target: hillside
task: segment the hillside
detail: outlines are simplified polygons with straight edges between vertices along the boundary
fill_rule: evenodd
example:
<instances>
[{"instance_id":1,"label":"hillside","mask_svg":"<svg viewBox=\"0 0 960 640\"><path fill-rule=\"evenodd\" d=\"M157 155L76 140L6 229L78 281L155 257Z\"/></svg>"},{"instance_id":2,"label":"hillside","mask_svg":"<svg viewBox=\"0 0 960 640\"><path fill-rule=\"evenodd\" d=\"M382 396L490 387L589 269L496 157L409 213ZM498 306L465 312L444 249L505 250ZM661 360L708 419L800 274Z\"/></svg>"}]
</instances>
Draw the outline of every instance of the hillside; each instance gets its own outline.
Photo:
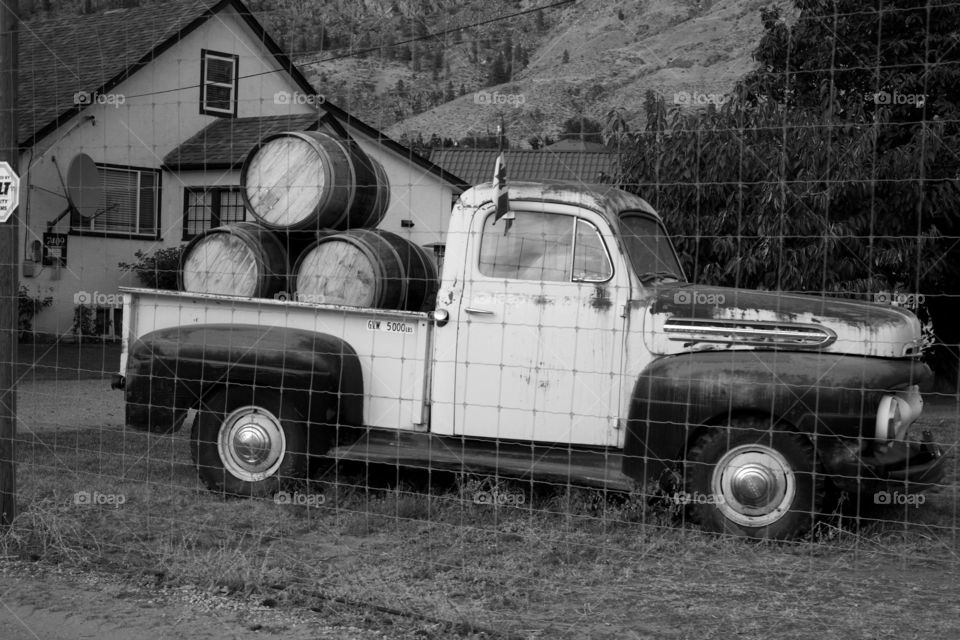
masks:
<instances>
[{"instance_id":1,"label":"hillside","mask_svg":"<svg viewBox=\"0 0 960 640\"><path fill-rule=\"evenodd\" d=\"M717 100L754 64L751 55L761 36L760 8L777 3L791 16L790 0L579 0L551 7L557 0L374 0L244 0L246 4L328 100L399 140L452 141L494 133L502 115L513 146L527 146L530 139L557 138L566 119L585 117L604 124L614 112L632 129L643 125L643 95L652 89L673 103L675 94L691 97L691 102ZM20 0L24 19L93 12L158 0Z\"/></svg>"},{"instance_id":2,"label":"hillside","mask_svg":"<svg viewBox=\"0 0 960 640\"><path fill-rule=\"evenodd\" d=\"M662 0L615 4L598 0L583 0L544 12L542 17L526 16L499 24L499 39L478 28L465 31L461 43L449 42L443 45L443 67L414 71L410 64L383 56L343 59L306 66L319 89L350 111L397 139L429 139L432 135L458 140L466 136L493 133L502 114L512 145L526 146L529 137L558 136L565 119L584 116L603 123L615 109L632 129L643 124L642 104L645 91L653 90L673 102L675 94L701 101L720 98L754 64L751 55L761 35L760 8L771 3L767 0L733 0L726 2L674 2ZM524 46L526 65L515 64L510 81L491 84L490 68L499 52L511 47ZM464 9L472 3L458 3L463 19L478 14ZM432 33L457 23L449 19L432 27ZM519 10L544 4L523 2L516 6ZM510 12L513 2L499 6L500 14ZM478 42L486 48L473 55Z\"/></svg>"}]
</instances>

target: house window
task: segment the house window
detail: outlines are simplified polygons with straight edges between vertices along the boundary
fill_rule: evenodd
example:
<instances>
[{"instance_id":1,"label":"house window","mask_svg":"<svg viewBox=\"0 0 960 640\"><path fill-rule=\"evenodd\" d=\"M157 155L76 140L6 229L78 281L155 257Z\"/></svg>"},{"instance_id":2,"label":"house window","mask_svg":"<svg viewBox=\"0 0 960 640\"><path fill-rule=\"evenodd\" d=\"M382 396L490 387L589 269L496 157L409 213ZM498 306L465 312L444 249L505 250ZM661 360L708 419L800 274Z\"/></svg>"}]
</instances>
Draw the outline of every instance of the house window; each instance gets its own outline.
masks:
<instances>
[{"instance_id":1,"label":"house window","mask_svg":"<svg viewBox=\"0 0 960 640\"><path fill-rule=\"evenodd\" d=\"M238 55L213 52L203 49L201 53L200 108L200 114L223 116L237 116L238 62Z\"/></svg>"},{"instance_id":2,"label":"house window","mask_svg":"<svg viewBox=\"0 0 960 640\"><path fill-rule=\"evenodd\" d=\"M83 219L75 212L71 217L71 231L79 233L110 234L157 237L159 225L159 200L160 176L158 170L96 165L104 194L103 209L95 213L92 217Z\"/></svg>"},{"instance_id":3,"label":"house window","mask_svg":"<svg viewBox=\"0 0 960 640\"><path fill-rule=\"evenodd\" d=\"M479 267L481 274L496 278L561 282L582 281L595 282L606 281L613 275L612 266L603 240L595 225L573 216L538 212L518 212L515 220L508 233L504 234L504 221L494 224L495 216L491 214L486 218L481 242Z\"/></svg>"},{"instance_id":4,"label":"house window","mask_svg":"<svg viewBox=\"0 0 960 640\"><path fill-rule=\"evenodd\" d=\"M210 229L227 224L246 221L247 217L246 210L242 198L242 190L238 187L197 187L184 189L185 198L183 239L188 240Z\"/></svg>"}]
</instances>

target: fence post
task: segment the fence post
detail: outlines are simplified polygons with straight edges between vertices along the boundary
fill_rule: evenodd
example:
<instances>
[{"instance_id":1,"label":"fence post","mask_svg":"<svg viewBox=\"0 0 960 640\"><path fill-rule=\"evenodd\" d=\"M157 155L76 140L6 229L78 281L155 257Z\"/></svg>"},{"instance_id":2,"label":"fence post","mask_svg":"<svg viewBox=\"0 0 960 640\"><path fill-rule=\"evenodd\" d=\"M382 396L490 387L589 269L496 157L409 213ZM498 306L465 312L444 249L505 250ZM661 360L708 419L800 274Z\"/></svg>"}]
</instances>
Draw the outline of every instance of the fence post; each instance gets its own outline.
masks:
<instances>
[{"instance_id":1,"label":"fence post","mask_svg":"<svg viewBox=\"0 0 960 640\"><path fill-rule=\"evenodd\" d=\"M15 211L8 221L0 224L0 527L8 527L15 517L16 497L15 466L17 338L19 277L18 270L19 211ZM16 172L19 158L16 105L17 101L17 56L18 0L6 0L0 3L0 161L7 161Z\"/></svg>"}]
</instances>

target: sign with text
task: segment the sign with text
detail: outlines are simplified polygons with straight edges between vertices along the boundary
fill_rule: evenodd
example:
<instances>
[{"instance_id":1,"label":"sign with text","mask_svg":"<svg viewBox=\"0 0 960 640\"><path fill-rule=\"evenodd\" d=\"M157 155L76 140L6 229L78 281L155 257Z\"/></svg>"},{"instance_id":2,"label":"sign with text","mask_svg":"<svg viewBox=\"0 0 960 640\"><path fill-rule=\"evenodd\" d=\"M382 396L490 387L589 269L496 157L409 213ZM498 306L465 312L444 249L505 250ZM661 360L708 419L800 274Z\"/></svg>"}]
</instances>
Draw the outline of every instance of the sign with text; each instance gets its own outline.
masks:
<instances>
[{"instance_id":1,"label":"sign with text","mask_svg":"<svg viewBox=\"0 0 960 640\"><path fill-rule=\"evenodd\" d=\"M47 232L43 234L43 266L50 266L57 265L62 266L66 266L68 234Z\"/></svg>"},{"instance_id":2,"label":"sign with text","mask_svg":"<svg viewBox=\"0 0 960 640\"><path fill-rule=\"evenodd\" d=\"M19 178L8 162L0 162L0 223L6 222L11 217L13 212L19 204Z\"/></svg>"}]
</instances>

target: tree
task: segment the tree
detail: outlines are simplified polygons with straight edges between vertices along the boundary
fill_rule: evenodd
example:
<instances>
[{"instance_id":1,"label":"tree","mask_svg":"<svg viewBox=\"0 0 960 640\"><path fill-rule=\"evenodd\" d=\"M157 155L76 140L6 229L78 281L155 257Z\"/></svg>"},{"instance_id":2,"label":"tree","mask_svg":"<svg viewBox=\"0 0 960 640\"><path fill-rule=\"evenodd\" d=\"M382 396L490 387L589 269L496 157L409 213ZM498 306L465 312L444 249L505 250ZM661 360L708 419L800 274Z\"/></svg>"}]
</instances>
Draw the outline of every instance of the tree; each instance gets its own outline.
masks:
<instances>
[{"instance_id":1,"label":"tree","mask_svg":"<svg viewBox=\"0 0 960 640\"><path fill-rule=\"evenodd\" d=\"M864 10L860 0L796 0L804 18L791 27L782 19L778 8L765 9L761 13L765 33L754 55L760 68L745 78L744 85L755 99L768 98L789 107L818 108L828 114L854 114L862 110L868 119L882 111L890 122L911 123L934 116L957 123L960 113L960 51L956 44L956 34L960 26L960 5L920 3L903 0L884 1L882 11ZM924 95L923 106L917 107L917 100L895 103L894 92L899 96Z\"/></svg>"},{"instance_id":2,"label":"tree","mask_svg":"<svg viewBox=\"0 0 960 640\"><path fill-rule=\"evenodd\" d=\"M602 136L603 126L598 122L582 116L575 116L564 121L561 126L561 139L573 139L585 142L591 142L602 143Z\"/></svg>"},{"instance_id":3,"label":"tree","mask_svg":"<svg viewBox=\"0 0 960 640\"><path fill-rule=\"evenodd\" d=\"M463 138L458 142L459 146L466 148L475 148L480 149L482 148L497 149L500 143L498 134L479 135L473 134ZM509 140L503 137L503 149L509 149Z\"/></svg>"},{"instance_id":4,"label":"tree","mask_svg":"<svg viewBox=\"0 0 960 640\"><path fill-rule=\"evenodd\" d=\"M521 70L525 68L529 65L529 55L525 47L518 43L515 47L513 54L513 58L515 62L515 68Z\"/></svg>"},{"instance_id":5,"label":"tree","mask_svg":"<svg viewBox=\"0 0 960 640\"><path fill-rule=\"evenodd\" d=\"M723 106L693 113L669 112L662 99L647 97L645 129L630 136L631 145L623 168L627 187L646 195L670 222L687 272L696 282L797 291L822 291L863 296L889 290L953 295L934 300L929 310L942 340L955 343L956 309L944 314L942 307L960 292L960 258L952 238L960 229L960 190L957 186L958 106L960 99L960 56L949 35L960 30L960 9L951 5L917 9L904 0L884 4L884 12L865 11L854 0L797 0L804 19L789 27L774 9L762 11L765 33L755 54L761 67L738 84ZM919 92L926 94L923 104L897 103L892 92ZM874 99L882 91L892 98Z\"/></svg>"},{"instance_id":6,"label":"tree","mask_svg":"<svg viewBox=\"0 0 960 640\"><path fill-rule=\"evenodd\" d=\"M565 64L569 63L570 58L568 50L565 49L562 54L562 63Z\"/></svg>"},{"instance_id":7,"label":"tree","mask_svg":"<svg viewBox=\"0 0 960 640\"><path fill-rule=\"evenodd\" d=\"M552 145L555 141L551 136L535 136L537 135L529 137L527 141L530 146L532 150L538 150L546 146Z\"/></svg>"},{"instance_id":8,"label":"tree","mask_svg":"<svg viewBox=\"0 0 960 640\"><path fill-rule=\"evenodd\" d=\"M622 108L613 108L607 112L602 132L603 145L621 150L628 138L630 128Z\"/></svg>"},{"instance_id":9,"label":"tree","mask_svg":"<svg viewBox=\"0 0 960 640\"><path fill-rule=\"evenodd\" d=\"M755 54L761 66L743 82L751 100L772 100L786 109L820 110L828 120L838 115L845 125L872 122L877 155L902 158L906 162L917 143L925 147L925 154L937 154L933 160L902 167L901 186L913 185L917 195L904 205L916 211L921 229L932 224L943 237L960 237L960 222L951 198L930 201L928 193L941 193L944 184L954 184L960 173L960 158L956 152L960 135L960 49L956 45L956 35L960 28L960 6L952 3L917 3L906 0L885 1L879 10L866 10L856 0L796 0L804 19L789 27L775 9L762 12L765 34ZM960 313L960 281L949 271L938 271L909 282L910 287L924 289L939 338L948 343L960 343L960 326L951 319ZM937 242L925 250L937 252L939 263L960 264L960 249L955 242ZM873 209L864 213L875 223L869 232L882 234L895 212L882 213Z\"/></svg>"},{"instance_id":10,"label":"tree","mask_svg":"<svg viewBox=\"0 0 960 640\"><path fill-rule=\"evenodd\" d=\"M498 85L509 81L509 75L507 72L502 54L498 54L491 65L487 77L487 85Z\"/></svg>"}]
</instances>

